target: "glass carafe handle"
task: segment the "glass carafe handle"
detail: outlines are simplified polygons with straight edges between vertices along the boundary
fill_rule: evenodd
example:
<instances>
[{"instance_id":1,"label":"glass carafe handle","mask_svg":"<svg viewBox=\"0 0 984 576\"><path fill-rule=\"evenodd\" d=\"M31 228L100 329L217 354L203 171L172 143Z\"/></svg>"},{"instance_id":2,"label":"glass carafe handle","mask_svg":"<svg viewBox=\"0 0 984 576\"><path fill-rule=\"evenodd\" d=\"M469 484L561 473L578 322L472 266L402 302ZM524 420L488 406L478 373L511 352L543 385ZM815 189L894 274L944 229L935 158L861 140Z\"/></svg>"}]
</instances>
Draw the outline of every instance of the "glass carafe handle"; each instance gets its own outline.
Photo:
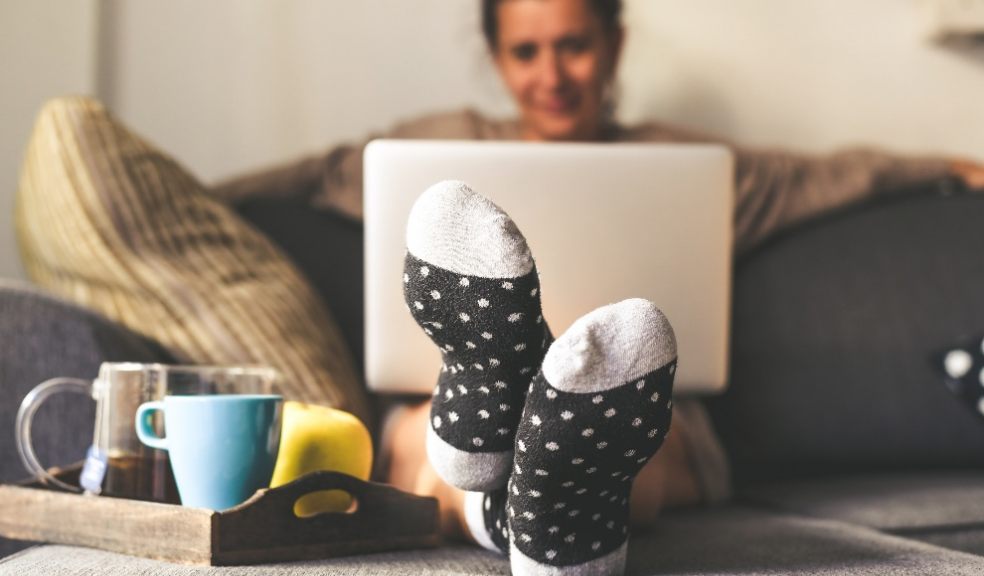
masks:
<instances>
[{"instance_id":1,"label":"glass carafe handle","mask_svg":"<svg viewBox=\"0 0 984 576\"><path fill-rule=\"evenodd\" d=\"M64 482L56 478L42 467L33 448L32 439L32 421L35 414L43 402L52 395L64 391L77 393L92 396L92 382L75 378L63 378L59 377L48 380L38 385L26 395L19 408L16 420L16 438L19 454L24 465L28 471L44 484L53 485L69 491L82 492L81 488Z\"/></svg>"}]
</instances>

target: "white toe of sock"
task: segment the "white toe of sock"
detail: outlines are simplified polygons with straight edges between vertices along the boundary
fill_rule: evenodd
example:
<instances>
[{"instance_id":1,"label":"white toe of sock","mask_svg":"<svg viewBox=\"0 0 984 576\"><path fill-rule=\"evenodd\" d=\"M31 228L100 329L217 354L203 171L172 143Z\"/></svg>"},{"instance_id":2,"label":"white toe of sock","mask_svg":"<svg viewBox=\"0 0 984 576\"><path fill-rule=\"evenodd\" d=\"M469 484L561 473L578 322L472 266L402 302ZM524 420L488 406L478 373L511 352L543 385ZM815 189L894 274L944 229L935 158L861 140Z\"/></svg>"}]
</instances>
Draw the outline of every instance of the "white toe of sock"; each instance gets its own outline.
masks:
<instances>
[{"instance_id":1,"label":"white toe of sock","mask_svg":"<svg viewBox=\"0 0 984 576\"><path fill-rule=\"evenodd\" d=\"M481 492L466 492L464 498L464 504L463 506L466 526L469 532L477 543L487 550L499 553L504 553L494 543L486 527L483 509L483 503L485 500L485 495Z\"/></svg>"},{"instance_id":2,"label":"white toe of sock","mask_svg":"<svg viewBox=\"0 0 984 576\"><path fill-rule=\"evenodd\" d=\"M544 377L557 389L572 392L593 392L606 390L647 374L671 362L677 355L675 336L668 319L652 302L644 299L631 299L602 307L580 318L561 336L552 345L544 360L542 368Z\"/></svg>"},{"instance_id":3,"label":"white toe of sock","mask_svg":"<svg viewBox=\"0 0 984 576\"><path fill-rule=\"evenodd\" d=\"M525 239L508 215L492 202L471 190L467 184L459 181L442 181L432 186L420 196L412 208L407 225L407 249L417 258L459 274L491 278L516 278L529 273L533 267L533 260Z\"/></svg>"},{"instance_id":4,"label":"white toe of sock","mask_svg":"<svg viewBox=\"0 0 984 576\"><path fill-rule=\"evenodd\" d=\"M565 566L555 566L541 563L526 556L513 544L510 548L510 555L511 571L514 576L622 576L625 571L627 552L627 541L616 550L606 555L581 564Z\"/></svg>"}]
</instances>

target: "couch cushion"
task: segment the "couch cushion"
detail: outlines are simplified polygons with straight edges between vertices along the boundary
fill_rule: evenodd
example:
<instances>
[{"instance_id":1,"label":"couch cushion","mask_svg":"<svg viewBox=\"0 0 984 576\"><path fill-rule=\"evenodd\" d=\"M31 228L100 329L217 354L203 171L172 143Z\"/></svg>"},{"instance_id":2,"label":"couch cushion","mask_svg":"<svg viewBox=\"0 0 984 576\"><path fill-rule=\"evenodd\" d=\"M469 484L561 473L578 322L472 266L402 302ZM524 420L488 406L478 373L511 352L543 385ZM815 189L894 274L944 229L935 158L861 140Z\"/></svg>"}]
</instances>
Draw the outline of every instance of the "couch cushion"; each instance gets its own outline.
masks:
<instances>
[{"instance_id":1,"label":"couch cushion","mask_svg":"<svg viewBox=\"0 0 984 576\"><path fill-rule=\"evenodd\" d=\"M50 296L26 285L0 280L0 385L3 399L0 403L0 482L13 482L29 477L19 459L14 436L16 413L23 397L36 385L47 379L59 376L93 379L103 361L168 362L173 360L161 347L96 314ZM92 438L94 418L94 403L82 401L75 395L56 395L42 405L34 420L34 446L43 465L64 465L81 460ZM25 546L0 538L0 557Z\"/></svg>"},{"instance_id":2,"label":"couch cushion","mask_svg":"<svg viewBox=\"0 0 984 576\"><path fill-rule=\"evenodd\" d=\"M636 538L629 557L629 574L743 574L879 575L890 574L980 574L984 567L984 558L944 549L908 539L837 521L797 516L737 505L667 515L659 526L644 538Z\"/></svg>"},{"instance_id":3,"label":"couch cushion","mask_svg":"<svg viewBox=\"0 0 984 576\"><path fill-rule=\"evenodd\" d=\"M797 517L737 506L669 513L655 530L630 539L627 575L686 574L766 574L787 573L837 575L925 574L929 573L980 574L984 569L984 559L830 520ZM0 563L0 573L20 576L97 573L101 575L279 575L300 576L322 574L343 575L508 575L508 560L475 547L454 546L435 550L377 554L321 561L246 567L211 568L182 566L92 550L59 546L47 546L31 549Z\"/></svg>"},{"instance_id":4,"label":"couch cushion","mask_svg":"<svg viewBox=\"0 0 984 576\"><path fill-rule=\"evenodd\" d=\"M252 576L321 576L327 574L334 576L372 576L488 575L509 575L509 564L501 557L478 547L464 546L446 547L434 550L375 554L340 558L331 560L230 567L200 567L169 563L83 548L63 546L43 546L30 549L4 560L0 558L0 575L35 576L54 576L62 574L98 574L102 576L203 576L207 575Z\"/></svg>"},{"instance_id":5,"label":"couch cushion","mask_svg":"<svg viewBox=\"0 0 984 576\"><path fill-rule=\"evenodd\" d=\"M731 383L727 393L710 401L711 415L731 460L737 485L758 480L831 473L940 468L984 468L984 419L972 411L946 387L930 359L940 349L984 328L984 261L979 252L984 243L984 195L946 196L923 194L858 207L803 226L771 242L736 265Z\"/></svg>"},{"instance_id":6,"label":"couch cushion","mask_svg":"<svg viewBox=\"0 0 984 576\"><path fill-rule=\"evenodd\" d=\"M984 527L984 471L945 471L831 477L769 484L743 489L741 498L758 503L763 503L787 511L863 525L885 531L902 533L938 529L942 530L960 527Z\"/></svg>"},{"instance_id":7,"label":"couch cushion","mask_svg":"<svg viewBox=\"0 0 984 576\"><path fill-rule=\"evenodd\" d=\"M235 205L237 212L281 248L298 267L333 313L353 357L360 374L364 374L364 331L363 224L333 211L315 209L301 202L281 200L276 198L254 198Z\"/></svg>"},{"instance_id":8,"label":"couch cushion","mask_svg":"<svg viewBox=\"0 0 984 576\"><path fill-rule=\"evenodd\" d=\"M825 478L769 484L744 489L740 498L790 512L854 523L955 549L984 554L984 471L965 471L943 472L938 471Z\"/></svg>"},{"instance_id":9,"label":"couch cushion","mask_svg":"<svg viewBox=\"0 0 984 576\"><path fill-rule=\"evenodd\" d=\"M184 362L223 364L260 363L272 365L284 374L282 389L289 398L341 406L368 420L366 396L335 322L310 285L278 248L225 205L210 197L202 185L176 162L127 130L96 102L83 98L63 98L48 103L39 115L27 153L18 195L17 229L27 272L35 282L160 342Z\"/></svg>"},{"instance_id":10,"label":"couch cushion","mask_svg":"<svg viewBox=\"0 0 984 576\"><path fill-rule=\"evenodd\" d=\"M984 527L960 527L959 529L910 533L907 537L937 546L984 556Z\"/></svg>"}]
</instances>

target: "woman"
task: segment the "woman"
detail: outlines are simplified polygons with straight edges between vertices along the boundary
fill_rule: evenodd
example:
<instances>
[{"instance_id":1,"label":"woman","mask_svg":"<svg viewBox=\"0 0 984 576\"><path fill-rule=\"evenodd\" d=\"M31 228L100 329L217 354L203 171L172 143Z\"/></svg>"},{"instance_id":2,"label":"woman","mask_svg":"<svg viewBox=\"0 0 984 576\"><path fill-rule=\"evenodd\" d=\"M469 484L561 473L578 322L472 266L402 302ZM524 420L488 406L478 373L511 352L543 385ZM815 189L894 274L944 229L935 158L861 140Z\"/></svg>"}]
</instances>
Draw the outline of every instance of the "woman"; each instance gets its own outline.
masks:
<instances>
[{"instance_id":1,"label":"woman","mask_svg":"<svg viewBox=\"0 0 984 576\"><path fill-rule=\"evenodd\" d=\"M625 34L620 22L621 0L482 0L483 31L496 68L521 112L518 120L494 121L470 110L435 115L402 124L382 136L397 138L500 140L662 142L712 142L730 144L736 155L735 247L739 255L779 229L824 212L876 194L947 179L955 180L972 189L984 188L984 167L974 162L960 159L902 157L873 150L845 150L829 156L812 156L739 147L716 138L654 122L626 128L611 121L612 87ZM360 220L362 215L362 151L364 144L337 147L327 153L285 167L219 185L214 193L231 201L260 196L301 195L316 207L330 209Z\"/></svg>"},{"instance_id":2,"label":"woman","mask_svg":"<svg viewBox=\"0 0 984 576\"><path fill-rule=\"evenodd\" d=\"M714 142L718 140L655 123L632 127L619 126L611 117L611 89L624 40L620 0L482 0L483 31L497 69L520 111L519 120L495 122L470 111L432 116L400 126L386 136L400 138L492 139L537 141ZM880 193L951 178L971 188L984 188L984 169L972 162L934 158L904 158L872 150L843 151L823 158L779 152L751 150L732 146L736 156L735 247L741 254L776 231L816 215ZM649 525L661 508L727 497L727 466L698 403L678 403L673 428L661 451L642 468L630 497L633 524ZM312 205L336 210L359 220L362 214L362 149L361 145L342 147L290 167L221 186L215 192L231 200L303 190ZM443 482L429 465L423 446L429 411L427 403L393 413L387 422L381 456L389 463L387 480L399 487L440 498L445 528L448 533L467 536L462 493Z\"/></svg>"}]
</instances>

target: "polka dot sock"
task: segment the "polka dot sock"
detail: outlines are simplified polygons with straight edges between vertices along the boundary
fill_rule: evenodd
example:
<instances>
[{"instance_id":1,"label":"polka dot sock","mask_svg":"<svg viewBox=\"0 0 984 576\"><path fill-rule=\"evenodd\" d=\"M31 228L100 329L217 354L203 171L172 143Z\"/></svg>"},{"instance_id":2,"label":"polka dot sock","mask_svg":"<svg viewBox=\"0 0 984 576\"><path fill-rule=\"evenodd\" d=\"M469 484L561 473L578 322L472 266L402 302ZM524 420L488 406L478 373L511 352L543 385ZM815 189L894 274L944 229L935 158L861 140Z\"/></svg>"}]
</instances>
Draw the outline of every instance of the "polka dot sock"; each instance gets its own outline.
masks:
<instances>
[{"instance_id":1,"label":"polka dot sock","mask_svg":"<svg viewBox=\"0 0 984 576\"><path fill-rule=\"evenodd\" d=\"M404 284L405 299L415 320L442 351L442 367L432 401L427 443L428 456L437 473L449 484L467 491L488 491L505 486L512 464L514 437L527 390L552 339L541 312L538 275L527 243L511 219L498 207L460 182L448 181L431 186L416 202L408 218Z\"/></svg>"},{"instance_id":2,"label":"polka dot sock","mask_svg":"<svg viewBox=\"0 0 984 576\"><path fill-rule=\"evenodd\" d=\"M594 575L623 573L625 564L629 497L633 479L661 445L670 425L672 408L671 395L676 362L676 345L673 330L665 316L650 301L634 299L599 308L575 322L548 350L541 370L532 383L517 433L514 467L508 483L506 508L510 527L510 561L514 576L534 574Z\"/></svg>"},{"instance_id":3,"label":"polka dot sock","mask_svg":"<svg viewBox=\"0 0 984 576\"><path fill-rule=\"evenodd\" d=\"M465 522L469 531L477 543L488 550L502 554L508 554L509 548L509 538L508 519L506 515L507 490L504 488L488 492L466 492L464 507Z\"/></svg>"}]
</instances>

